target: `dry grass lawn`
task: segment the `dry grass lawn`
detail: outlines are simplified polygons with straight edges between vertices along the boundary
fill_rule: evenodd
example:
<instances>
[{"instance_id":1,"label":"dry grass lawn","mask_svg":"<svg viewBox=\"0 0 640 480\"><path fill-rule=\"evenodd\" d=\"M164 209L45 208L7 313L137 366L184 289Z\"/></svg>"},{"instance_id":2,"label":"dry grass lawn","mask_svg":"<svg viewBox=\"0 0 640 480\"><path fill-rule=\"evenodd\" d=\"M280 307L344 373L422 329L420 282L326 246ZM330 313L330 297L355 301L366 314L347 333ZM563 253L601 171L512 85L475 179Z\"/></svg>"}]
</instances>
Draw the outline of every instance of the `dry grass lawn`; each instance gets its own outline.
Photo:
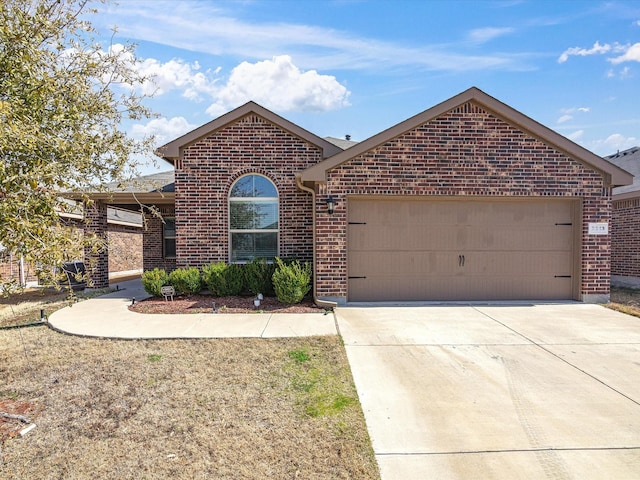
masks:
<instances>
[{"instance_id":1,"label":"dry grass lawn","mask_svg":"<svg viewBox=\"0 0 640 480\"><path fill-rule=\"evenodd\" d=\"M10 326L21 325L38 322L40 318L40 310L43 309L46 316L77 301L81 301L108 293L115 289L97 289L87 290L80 292L70 292L67 290L59 290L38 288L36 289L27 289L21 292L16 292L9 295L0 295L0 328Z\"/></svg>"},{"instance_id":2,"label":"dry grass lawn","mask_svg":"<svg viewBox=\"0 0 640 480\"><path fill-rule=\"evenodd\" d=\"M607 307L633 316L640 317L640 289L636 289L613 287L615 288L611 288L610 302Z\"/></svg>"},{"instance_id":3,"label":"dry grass lawn","mask_svg":"<svg viewBox=\"0 0 640 480\"><path fill-rule=\"evenodd\" d=\"M0 331L0 410L28 415L37 426L22 437L16 432L25 425L16 420L0 420L0 478L13 479L324 479L379 479L379 475L340 337L323 337L288 339L241 339L134 341L88 339L59 334L44 326Z\"/></svg>"}]
</instances>

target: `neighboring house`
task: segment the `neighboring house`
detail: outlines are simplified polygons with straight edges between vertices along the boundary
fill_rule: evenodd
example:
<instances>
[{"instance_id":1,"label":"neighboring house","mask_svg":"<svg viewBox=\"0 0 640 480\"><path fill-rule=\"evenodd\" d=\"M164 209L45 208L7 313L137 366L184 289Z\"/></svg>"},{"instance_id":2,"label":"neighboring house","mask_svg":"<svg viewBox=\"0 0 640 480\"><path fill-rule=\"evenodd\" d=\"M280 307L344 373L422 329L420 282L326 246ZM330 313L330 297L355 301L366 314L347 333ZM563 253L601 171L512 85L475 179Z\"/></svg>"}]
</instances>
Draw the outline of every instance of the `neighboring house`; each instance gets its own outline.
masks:
<instances>
[{"instance_id":1,"label":"neighboring house","mask_svg":"<svg viewBox=\"0 0 640 480\"><path fill-rule=\"evenodd\" d=\"M142 217L140 213L109 206L107 210L108 270L110 278L122 277L141 274L143 267L143 232ZM38 285L38 280L35 267L23 261L20 256L4 250L0 246L0 276L5 280L13 280L25 286ZM79 209L74 212L66 212L61 214L62 219L65 224L74 226L80 232L84 231L83 212ZM73 259L83 261L83 257Z\"/></svg>"},{"instance_id":2,"label":"neighboring house","mask_svg":"<svg viewBox=\"0 0 640 480\"><path fill-rule=\"evenodd\" d=\"M314 297L325 302L500 300L558 300L605 301L609 298L611 188L632 184L631 175L474 87L362 142L338 147L252 102L230 112L163 146L156 153L175 166L175 178L166 177L159 187L117 191L101 200L113 204L154 203L164 216L164 220L148 214L144 243L144 268L198 266L217 261L245 263L255 257L294 257L314 263ZM97 202L96 231L106 224L106 205ZM93 278L103 282L107 273L102 269Z\"/></svg>"},{"instance_id":3,"label":"neighboring house","mask_svg":"<svg viewBox=\"0 0 640 480\"><path fill-rule=\"evenodd\" d=\"M640 147L634 147L604 158L634 175L633 184L616 188L613 191L611 230L612 243L611 256L611 265L612 285L631 285L636 286L640 285Z\"/></svg>"}]
</instances>

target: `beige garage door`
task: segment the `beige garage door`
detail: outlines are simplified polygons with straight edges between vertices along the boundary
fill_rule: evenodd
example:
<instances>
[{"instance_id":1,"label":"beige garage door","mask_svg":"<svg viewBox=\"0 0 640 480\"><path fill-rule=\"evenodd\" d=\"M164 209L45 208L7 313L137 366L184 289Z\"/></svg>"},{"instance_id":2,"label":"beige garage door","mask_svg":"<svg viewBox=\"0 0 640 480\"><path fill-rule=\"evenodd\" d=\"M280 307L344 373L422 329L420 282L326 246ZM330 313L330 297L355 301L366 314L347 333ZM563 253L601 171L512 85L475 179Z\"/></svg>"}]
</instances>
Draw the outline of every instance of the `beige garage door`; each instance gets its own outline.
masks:
<instances>
[{"instance_id":1,"label":"beige garage door","mask_svg":"<svg viewBox=\"0 0 640 480\"><path fill-rule=\"evenodd\" d=\"M353 197L348 202L348 301L492 300L553 299L570 299L575 297L574 288L577 280L574 263L577 202L570 200L539 200L535 199L499 201L492 199L456 200L431 200L389 197L378 199Z\"/></svg>"}]
</instances>

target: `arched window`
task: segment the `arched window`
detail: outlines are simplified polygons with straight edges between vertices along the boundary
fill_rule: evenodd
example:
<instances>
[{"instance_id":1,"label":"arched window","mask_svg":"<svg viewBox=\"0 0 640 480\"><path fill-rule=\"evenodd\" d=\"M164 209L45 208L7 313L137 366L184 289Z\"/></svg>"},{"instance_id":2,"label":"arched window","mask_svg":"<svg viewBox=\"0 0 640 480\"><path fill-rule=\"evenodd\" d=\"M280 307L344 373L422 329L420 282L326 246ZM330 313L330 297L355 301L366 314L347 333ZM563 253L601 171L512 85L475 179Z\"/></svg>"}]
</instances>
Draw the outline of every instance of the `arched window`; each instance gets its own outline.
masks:
<instances>
[{"instance_id":1,"label":"arched window","mask_svg":"<svg viewBox=\"0 0 640 480\"><path fill-rule=\"evenodd\" d=\"M272 261L278 254L279 211L277 190L274 184L267 178L261 175L251 174L242 177L235 182L231 189L229 197L230 235L231 250L230 255L231 262L248 262L256 258L264 258Z\"/></svg>"}]
</instances>

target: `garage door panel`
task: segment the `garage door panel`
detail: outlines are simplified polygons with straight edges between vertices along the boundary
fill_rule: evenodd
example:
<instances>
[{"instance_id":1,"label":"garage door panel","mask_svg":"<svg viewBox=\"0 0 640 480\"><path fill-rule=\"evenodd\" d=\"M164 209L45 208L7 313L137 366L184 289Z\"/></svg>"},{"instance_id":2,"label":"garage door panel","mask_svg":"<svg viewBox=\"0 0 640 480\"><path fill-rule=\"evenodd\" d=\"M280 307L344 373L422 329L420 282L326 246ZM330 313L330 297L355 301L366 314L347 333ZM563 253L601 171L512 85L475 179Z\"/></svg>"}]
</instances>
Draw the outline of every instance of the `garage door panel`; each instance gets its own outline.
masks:
<instances>
[{"instance_id":1,"label":"garage door panel","mask_svg":"<svg viewBox=\"0 0 640 480\"><path fill-rule=\"evenodd\" d=\"M438 227L424 225L402 226L392 229L383 229L371 225L350 226L348 240L351 251L394 251L400 248L405 251L423 250L444 251L458 251L464 249L481 249L506 251L535 250L551 251L558 250L573 250L572 229L550 226L513 228L512 226L458 226L447 228L442 226ZM399 246L399 238L403 240ZM424 241L429 238L428 244Z\"/></svg>"},{"instance_id":2,"label":"garage door panel","mask_svg":"<svg viewBox=\"0 0 640 480\"><path fill-rule=\"evenodd\" d=\"M407 198L383 199L349 199L348 258L348 276L358 278L349 280L349 301L359 301L374 297L378 300L446 300L567 299L572 297L573 287L575 228L573 223L574 201L568 200L442 200Z\"/></svg>"},{"instance_id":3,"label":"garage door panel","mask_svg":"<svg viewBox=\"0 0 640 480\"><path fill-rule=\"evenodd\" d=\"M349 275L358 276L366 275L371 276L397 275L402 276L418 276L437 275L447 271L451 274L456 274L451 270L459 263L458 256L447 252L416 252L394 251L378 251L374 253L363 251L359 252L350 252L349 269Z\"/></svg>"},{"instance_id":4,"label":"garage door panel","mask_svg":"<svg viewBox=\"0 0 640 480\"><path fill-rule=\"evenodd\" d=\"M560 300L567 299L563 292L571 287L571 278L556 278L550 279L546 277L533 278L529 275L489 279L473 278L461 276L441 277L437 279L425 277L413 280L413 289L408 289L403 286L406 277L398 275L383 275L369 281L365 279L352 279L350 283L350 295L357 301L423 301L427 300L444 301L473 301L514 299L523 300ZM550 292L549 285L553 287Z\"/></svg>"}]
</instances>

